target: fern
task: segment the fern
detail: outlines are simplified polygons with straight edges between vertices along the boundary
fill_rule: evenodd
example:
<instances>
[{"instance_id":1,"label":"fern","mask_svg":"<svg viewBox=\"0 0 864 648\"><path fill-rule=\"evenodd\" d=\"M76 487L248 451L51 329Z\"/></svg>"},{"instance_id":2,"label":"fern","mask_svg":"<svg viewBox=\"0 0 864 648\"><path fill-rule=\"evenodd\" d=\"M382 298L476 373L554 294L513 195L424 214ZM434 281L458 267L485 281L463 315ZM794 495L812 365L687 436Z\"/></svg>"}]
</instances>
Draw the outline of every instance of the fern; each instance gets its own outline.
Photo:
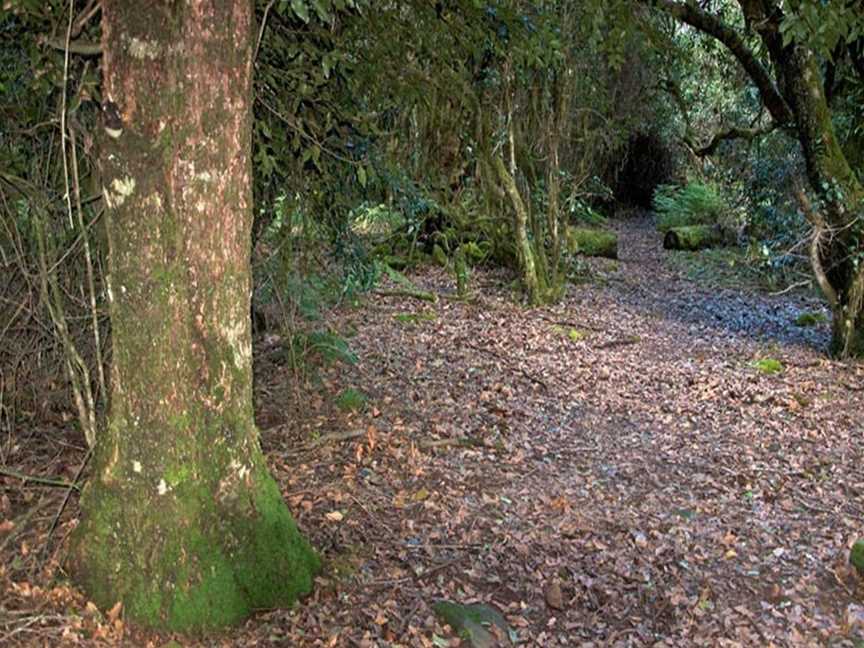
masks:
<instances>
[{"instance_id":1,"label":"fern","mask_svg":"<svg viewBox=\"0 0 864 648\"><path fill-rule=\"evenodd\" d=\"M681 187L673 185L661 185L656 189L653 201L654 208L658 216L657 229L664 233L672 228L677 227L695 225L711 225L719 223L724 217L728 210L728 206L712 185L695 182Z\"/></svg>"}]
</instances>

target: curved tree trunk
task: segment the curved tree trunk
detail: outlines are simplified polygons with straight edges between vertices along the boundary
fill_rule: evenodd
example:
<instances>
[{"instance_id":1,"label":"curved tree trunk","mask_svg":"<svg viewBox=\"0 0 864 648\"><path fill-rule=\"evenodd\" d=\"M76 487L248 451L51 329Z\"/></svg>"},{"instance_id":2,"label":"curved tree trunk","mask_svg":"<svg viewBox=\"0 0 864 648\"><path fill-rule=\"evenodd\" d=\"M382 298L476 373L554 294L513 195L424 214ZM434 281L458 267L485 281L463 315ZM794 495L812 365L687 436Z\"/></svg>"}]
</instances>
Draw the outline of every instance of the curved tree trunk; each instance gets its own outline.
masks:
<instances>
[{"instance_id":1,"label":"curved tree trunk","mask_svg":"<svg viewBox=\"0 0 864 648\"><path fill-rule=\"evenodd\" d=\"M776 125L793 129L804 155L809 183L821 202L818 211L804 207L815 229L811 259L817 279L833 309L832 352L841 357L864 356L864 210L864 188L854 172L837 138L815 53L807 44L793 42L785 44L782 29L785 11L798 11L798 3L782 3L777 0L737 0L748 26L757 32L773 64L776 80L750 49L741 34L695 4L670 0L644 0L658 6L667 13L722 42L738 60L758 89Z\"/></svg>"},{"instance_id":2,"label":"curved tree trunk","mask_svg":"<svg viewBox=\"0 0 864 648\"><path fill-rule=\"evenodd\" d=\"M318 560L297 529L263 458L253 418L250 320L251 130L253 11L251 0L198 0L182 3L141 3L130 0L103 0L104 103L106 135L102 158L109 247L109 292L113 348L109 424L96 444L92 476L81 497L81 521L73 537L70 563L77 581L97 604L108 608L121 601L129 618L148 627L197 632L237 622L255 609L286 605L310 589Z\"/></svg>"},{"instance_id":3,"label":"curved tree trunk","mask_svg":"<svg viewBox=\"0 0 864 648\"><path fill-rule=\"evenodd\" d=\"M805 159L808 179L822 205L818 215L810 210L810 219L815 229L814 273L822 272L833 290L825 293L833 309L832 352L842 358L864 355L864 266L860 261L864 252L861 219L864 213L864 189L849 164L836 135L815 55L810 49L802 45L793 44L783 48L769 48L784 80L784 93L795 117L795 126ZM768 42L772 35L767 33L763 39Z\"/></svg>"}]
</instances>

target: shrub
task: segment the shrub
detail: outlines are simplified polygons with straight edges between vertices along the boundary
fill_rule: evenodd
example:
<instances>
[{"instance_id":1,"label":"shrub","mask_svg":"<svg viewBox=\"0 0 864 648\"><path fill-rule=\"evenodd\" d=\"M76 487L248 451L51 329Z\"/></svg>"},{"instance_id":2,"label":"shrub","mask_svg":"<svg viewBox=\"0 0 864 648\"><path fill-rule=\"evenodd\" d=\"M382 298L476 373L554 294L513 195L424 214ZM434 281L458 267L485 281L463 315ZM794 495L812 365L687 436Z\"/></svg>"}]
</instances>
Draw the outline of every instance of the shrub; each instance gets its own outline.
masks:
<instances>
[{"instance_id":1,"label":"shrub","mask_svg":"<svg viewBox=\"0 0 864 648\"><path fill-rule=\"evenodd\" d=\"M335 399L336 406L343 412L357 412L363 410L367 404L368 398L364 393L354 388L346 388Z\"/></svg>"},{"instance_id":2,"label":"shrub","mask_svg":"<svg viewBox=\"0 0 864 648\"><path fill-rule=\"evenodd\" d=\"M655 192L653 202L658 218L657 228L662 232L667 232L670 228L697 225L713 225L721 222L728 211L728 207L723 199L712 185L694 182L681 187L673 185L660 185Z\"/></svg>"}]
</instances>

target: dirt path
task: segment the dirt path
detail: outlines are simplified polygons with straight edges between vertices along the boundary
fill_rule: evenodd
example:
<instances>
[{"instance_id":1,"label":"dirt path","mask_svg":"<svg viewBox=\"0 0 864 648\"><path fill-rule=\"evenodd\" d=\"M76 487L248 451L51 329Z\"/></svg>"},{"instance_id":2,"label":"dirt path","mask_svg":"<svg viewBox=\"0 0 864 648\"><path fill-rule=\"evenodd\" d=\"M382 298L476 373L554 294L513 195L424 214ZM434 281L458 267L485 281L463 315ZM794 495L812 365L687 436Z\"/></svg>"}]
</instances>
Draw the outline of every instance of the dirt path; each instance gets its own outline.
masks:
<instances>
[{"instance_id":1,"label":"dirt path","mask_svg":"<svg viewBox=\"0 0 864 648\"><path fill-rule=\"evenodd\" d=\"M360 311L342 313L338 326L359 331L351 343L363 360L356 370L340 370L325 379L325 388L357 387L372 396L372 412L346 421L328 415L326 405L291 431L300 438L335 427L369 432L364 438L301 456L312 465L304 472L291 468L295 482L316 492L293 503L309 510L300 521L345 575L326 579L313 604L292 618L312 636L335 637L336 645L429 645L437 627L428 606L438 598L494 603L505 612L520 640L536 646L777 646L850 645L862 633L847 624L857 584L844 565L849 542L864 533L861 406L862 371L825 359L826 330L793 327L794 316L815 306L795 297L768 297L699 287L670 271L650 222L622 223L621 267L602 285L575 288L563 305L528 311L515 306L498 276L480 275L484 298L479 305L443 303L432 309L438 318L406 326L393 317L418 308L395 299L377 299ZM753 369L752 362L766 355L784 362L785 371L768 377ZM429 270L416 280L430 289L448 290L449 279ZM544 596L554 582L561 588L560 610L551 607ZM345 518L328 524L323 514L338 510ZM275 456L285 440L267 436ZM457 438L469 438L476 447L452 445Z\"/></svg>"},{"instance_id":2,"label":"dirt path","mask_svg":"<svg viewBox=\"0 0 864 648\"><path fill-rule=\"evenodd\" d=\"M863 371L825 359L826 330L794 327L794 316L815 306L792 296L770 297L698 287L670 270L650 222L622 222L620 266L595 284L573 288L564 304L530 311L514 305L507 276L476 273L484 297L474 305L443 301L433 306L374 296L363 307L335 312L328 322L337 330L358 332L350 341L360 364L324 368L298 389L279 349L261 340L256 358L259 424L270 463L302 528L328 562L311 599L295 609L262 614L235 632L200 645L390 646L448 646L455 640L435 619L430 606L438 599L494 604L503 611L522 646L857 646L864 629L855 625L864 588L844 565L851 540L864 535ZM52 643L72 643L105 626L58 605L45 582L41 605L32 591L7 585L3 598L22 615L32 608L48 621L13 635L16 641L53 636ZM365 412L346 415L333 406L334 396L347 387L370 396ZM452 283L441 271L427 270L415 279L426 288L449 292ZM764 376L751 363L766 355L784 362L784 372ZM125 634L126 644L162 646L167 638ZM119 632L103 631L101 643L116 641Z\"/></svg>"}]
</instances>

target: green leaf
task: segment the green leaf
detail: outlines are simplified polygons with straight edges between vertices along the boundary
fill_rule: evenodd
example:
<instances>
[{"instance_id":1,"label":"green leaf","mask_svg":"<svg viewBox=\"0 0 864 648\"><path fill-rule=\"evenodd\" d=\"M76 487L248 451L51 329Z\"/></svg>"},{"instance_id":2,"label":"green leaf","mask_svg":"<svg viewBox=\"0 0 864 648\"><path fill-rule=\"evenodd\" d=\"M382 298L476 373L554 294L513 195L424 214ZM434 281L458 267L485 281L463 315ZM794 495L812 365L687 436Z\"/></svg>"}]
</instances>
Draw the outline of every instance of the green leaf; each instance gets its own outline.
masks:
<instances>
[{"instance_id":1,"label":"green leaf","mask_svg":"<svg viewBox=\"0 0 864 648\"><path fill-rule=\"evenodd\" d=\"M300 18L303 22L308 23L310 19L309 8L305 0L291 0L291 5L292 9L296 16Z\"/></svg>"}]
</instances>

